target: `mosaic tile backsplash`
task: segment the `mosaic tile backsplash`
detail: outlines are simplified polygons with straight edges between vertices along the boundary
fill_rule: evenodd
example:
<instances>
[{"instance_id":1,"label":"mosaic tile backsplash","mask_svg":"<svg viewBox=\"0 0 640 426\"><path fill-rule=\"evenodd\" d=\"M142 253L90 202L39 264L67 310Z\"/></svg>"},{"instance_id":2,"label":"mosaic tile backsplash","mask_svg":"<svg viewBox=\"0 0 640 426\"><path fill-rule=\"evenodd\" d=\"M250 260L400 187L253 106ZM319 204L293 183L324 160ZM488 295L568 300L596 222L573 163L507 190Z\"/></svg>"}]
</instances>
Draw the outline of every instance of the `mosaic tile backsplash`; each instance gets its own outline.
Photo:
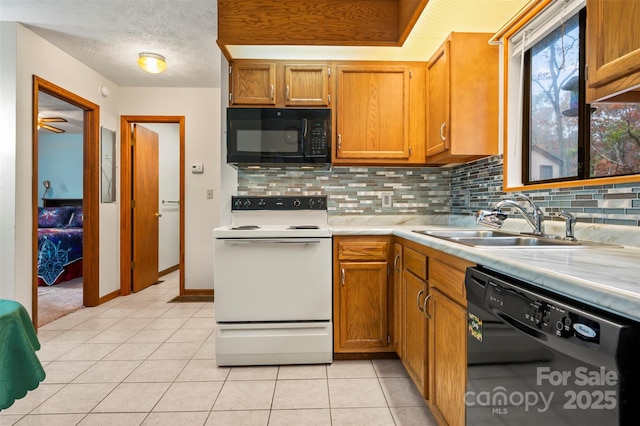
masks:
<instances>
[{"instance_id":1,"label":"mosaic tile backsplash","mask_svg":"<svg viewBox=\"0 0 640 426\"><path fill-rule=\"evenodd\" d=\"M335 167L327 171L301 171L270 169L264 170L238 170L238 195L267 195L322 194L328 196L329 215L458 215L469 216L479 209L485 209L509 195L503 191L502 156L494 156L451 168L409 167ZM634 226L640 226L640 183L632 183L538 190L525 192L548 214L563 210L573 213L580 222ZM383 197L390 195L391 207L383 206Z\"/></svg>"}]
</instances>

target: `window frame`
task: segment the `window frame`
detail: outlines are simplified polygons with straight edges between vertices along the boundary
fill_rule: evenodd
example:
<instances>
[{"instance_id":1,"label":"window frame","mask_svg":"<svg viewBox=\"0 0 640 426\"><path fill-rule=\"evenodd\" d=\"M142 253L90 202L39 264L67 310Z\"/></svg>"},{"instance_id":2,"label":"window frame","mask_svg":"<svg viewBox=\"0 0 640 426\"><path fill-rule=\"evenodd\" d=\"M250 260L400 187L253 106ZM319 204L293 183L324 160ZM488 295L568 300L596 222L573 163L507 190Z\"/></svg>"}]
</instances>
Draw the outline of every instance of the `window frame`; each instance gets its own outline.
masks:
<instances>
[{"instance_id":1,"label":"window frame","mask_svg":"<svg viewBox=\"0 0 640 426\"><path fill-rule=\"evenodd\" d=\"M520 85L522 68L520 51L523 40L523 34L541 32L554 20L557 24L565 14L571 16L586 6L586 0L569 0L568 2L551 0L533 0L491 38L490 43L498 44L500 51L499 73L501 77L500 94L500 128L499 140L503 157L503 191L508 192L586 186L609 185L623 183L640 182L640 174L557 181L541 183L525 184L522 179L522 115L523 107Z\"/></svg>"}]
</instances>

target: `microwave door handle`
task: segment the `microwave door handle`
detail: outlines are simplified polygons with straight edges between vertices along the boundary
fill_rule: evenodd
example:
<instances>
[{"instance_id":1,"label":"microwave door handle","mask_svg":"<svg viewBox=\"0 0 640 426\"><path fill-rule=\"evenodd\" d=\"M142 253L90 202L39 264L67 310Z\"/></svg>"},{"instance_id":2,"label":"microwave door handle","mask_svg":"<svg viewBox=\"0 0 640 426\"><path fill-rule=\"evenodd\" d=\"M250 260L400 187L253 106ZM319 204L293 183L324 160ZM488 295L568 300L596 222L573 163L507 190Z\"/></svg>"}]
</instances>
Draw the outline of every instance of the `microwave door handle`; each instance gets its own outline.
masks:
<instances>
[{"instance_id":1,"label":"microwave door handle","mask_svg":"<svg viewBox=\"0 0 640 426\"><path fill-rule=\"evenodd\" d=\"M307 139L308 121L305 117L303 120L303 140L306 141Z\"/></svg>"}]
</instances>

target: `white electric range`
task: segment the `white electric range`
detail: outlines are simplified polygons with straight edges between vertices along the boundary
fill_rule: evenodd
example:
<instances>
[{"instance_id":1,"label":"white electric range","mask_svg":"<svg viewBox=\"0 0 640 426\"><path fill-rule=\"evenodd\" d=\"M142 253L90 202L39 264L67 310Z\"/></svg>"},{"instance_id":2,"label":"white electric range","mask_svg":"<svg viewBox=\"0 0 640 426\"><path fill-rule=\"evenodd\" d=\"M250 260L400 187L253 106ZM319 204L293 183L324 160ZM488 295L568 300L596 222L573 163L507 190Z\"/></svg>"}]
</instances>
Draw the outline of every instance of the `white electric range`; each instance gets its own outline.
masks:
<instances>
[{"instance_id":1,"label":"white electric range","mask_svg":"<svg viewBox=\"0 0 640 426\"><path fill-rule=\"evenodd\" d=\"M328 224L325 196L265 196L261 197L232 197L232 224L214 229L215 244L214 277L216 332L216 365L257 365L331 363L333 356L332 292L332 255L331 230Z\"/></svg>"}]
</instances>

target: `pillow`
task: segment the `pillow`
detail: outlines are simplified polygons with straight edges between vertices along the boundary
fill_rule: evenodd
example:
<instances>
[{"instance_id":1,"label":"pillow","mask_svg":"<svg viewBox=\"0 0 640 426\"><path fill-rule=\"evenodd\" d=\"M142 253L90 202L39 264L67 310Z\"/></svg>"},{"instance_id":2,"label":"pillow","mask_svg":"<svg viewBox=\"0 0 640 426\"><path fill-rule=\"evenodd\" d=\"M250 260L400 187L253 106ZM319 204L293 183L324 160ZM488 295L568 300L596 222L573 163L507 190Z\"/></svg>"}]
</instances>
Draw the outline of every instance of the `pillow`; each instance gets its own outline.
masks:
<instances>
[{"instance_id":1,"label":"pillow","mask_svg":"<svg viewBox=\"0 0 640 426\"><path fill-rule=\"evenodd\" d=\"M75 207L44 207L38 209L38 227L43 228L59 228L66 227L68 224Z\"/></svg>"},{"instance_id":2,"label":"pillow","mask_svg":"<svg viewBox=\"0 0 640 426\"><path fill-rule=\"evenodd\" d=\"M76 228L80 228L83 227L83 208L81 207L76 207L74 212L73 212L69 221L68 227Z\"/></svg>"}]
</instances>

